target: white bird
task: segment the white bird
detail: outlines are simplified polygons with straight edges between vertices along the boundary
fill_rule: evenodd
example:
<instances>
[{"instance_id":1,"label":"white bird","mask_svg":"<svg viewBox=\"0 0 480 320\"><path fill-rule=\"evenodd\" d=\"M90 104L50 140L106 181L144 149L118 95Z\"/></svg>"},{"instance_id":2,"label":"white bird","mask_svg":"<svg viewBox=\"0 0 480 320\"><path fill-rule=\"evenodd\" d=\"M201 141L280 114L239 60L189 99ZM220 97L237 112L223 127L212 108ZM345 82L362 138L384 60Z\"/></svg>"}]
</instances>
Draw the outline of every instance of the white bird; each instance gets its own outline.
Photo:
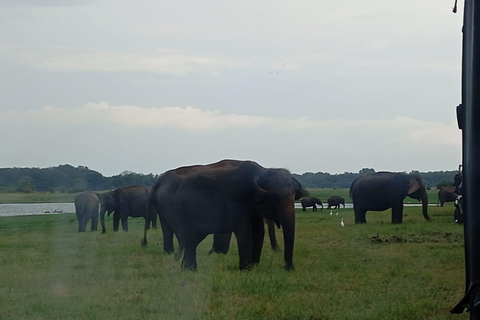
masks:
<instances>
[{"instance_id":1,"label":"white bird","mask_svg":"<svg viewBox=\"0 0 480 320\"><path fill-rule=\"evenodd\" d=\"M333 215L333 213L334 212L330 211L330 215Z\"/></svg>"},{"instance_id":2,"label":"white bird","mask_svg":"<svg viewBox=\"0 0 480 320\"><path fill-rule=\"evenodd\" d=\"M345 224L344 225L344 220L342 216L341 221L340 223L343 228Z\"/></svg>"},{"instance_id":3,"label":"white bird","mask_svg":"<svg viewBox=\"0 0 480 320\"><path fill-rule=\"evenodd\" d=\"M334 213L337 215L338 215L338 212Z\"/></svg>"}]
</instances>

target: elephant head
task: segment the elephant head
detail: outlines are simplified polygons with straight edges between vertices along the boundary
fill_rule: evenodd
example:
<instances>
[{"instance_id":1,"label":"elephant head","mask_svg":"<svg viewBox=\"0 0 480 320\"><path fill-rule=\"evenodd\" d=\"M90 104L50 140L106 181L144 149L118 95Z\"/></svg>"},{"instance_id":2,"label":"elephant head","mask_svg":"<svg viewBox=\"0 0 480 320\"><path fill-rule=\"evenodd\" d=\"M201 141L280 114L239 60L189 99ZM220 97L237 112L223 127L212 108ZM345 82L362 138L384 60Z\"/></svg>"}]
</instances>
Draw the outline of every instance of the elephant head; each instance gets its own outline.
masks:
<instances>
[{"instance_id":1,"label":"elephant head","mask_svg":"<svg viewBox=\"0 0 480 320\"><path fill-rule=\"evenodd\" d=\"M410 198L416 199L422 202L422 211L424 218L428 221L430 221L427 208L428 208L428 196L422 180L420 176L415 174L411 175L410 174L410 179L408 187L407 196L412 197Z\"/></svg>"},{"instance_id":2,"label":"elephant head","mask_svg":"<svg viewBox=\"0 0 480 320\"><path fill-rule=\"evenodd\" d=\"M279 228L281 225L284 236L284 249L285 269L289 270L293 269L293 252L295 232L295 209L294 205L295 201L309 194L294 177L291 176L290 172L284 169L266 169L265 172L258 177L257 188L257 198L255 206L257 211L261 213L264 218L273 221Z\"/></svg>"},{"instance_id":3,"label":"elephant head","mask_svg":"<svg viewBox=\"0 0 480 320\"><path fill-rule=\"evenodd\" d=\"M100 217L102 228L102 233L106 233L105 222L105 213L107 213L109 217L111 215L110 214L116 210L116 203L114 191L111 191L100 195Z\"/></svg>"}]
</instances>

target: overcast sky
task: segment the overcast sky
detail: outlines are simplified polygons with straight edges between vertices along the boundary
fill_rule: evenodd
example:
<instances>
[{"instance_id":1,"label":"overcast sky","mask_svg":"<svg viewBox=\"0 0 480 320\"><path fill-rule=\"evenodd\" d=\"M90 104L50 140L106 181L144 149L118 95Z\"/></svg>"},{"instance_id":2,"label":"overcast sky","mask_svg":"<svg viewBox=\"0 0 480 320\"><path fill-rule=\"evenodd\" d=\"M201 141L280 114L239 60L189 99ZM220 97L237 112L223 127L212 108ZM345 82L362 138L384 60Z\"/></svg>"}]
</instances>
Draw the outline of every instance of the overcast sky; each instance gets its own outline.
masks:
<instances>
[{"instance_id":1,"label":"overcast sky","mask_svg":"<svg viewBox=\"0 0 480 320\"><path fill-rule=\"evenodd\" d=\"M394 171L422 171L455 170L461 161L461 133L456 124L455 108L461 101L461 33L463 6L456 15L452 13L453 0L370 0L223 1L15 0L0 0L0 167L48 167L63 164L84 165L109 177L127 170L143 173L160 173L183 165L211 163L226 158L254 160L266 167L284 167L295 173L314 172L357 172L364 167Z\"/></svg>"}]
</instances>

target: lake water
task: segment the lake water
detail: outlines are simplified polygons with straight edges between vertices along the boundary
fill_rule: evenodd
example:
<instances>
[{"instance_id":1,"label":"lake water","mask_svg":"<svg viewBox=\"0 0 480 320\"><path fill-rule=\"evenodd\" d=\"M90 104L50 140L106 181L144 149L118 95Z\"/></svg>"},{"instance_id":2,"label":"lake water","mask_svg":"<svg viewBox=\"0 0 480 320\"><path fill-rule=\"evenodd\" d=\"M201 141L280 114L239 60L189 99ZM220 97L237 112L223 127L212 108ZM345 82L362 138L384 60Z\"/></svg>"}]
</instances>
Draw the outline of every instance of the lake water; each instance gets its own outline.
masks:
<instances>
[{"instance_id":1,"label":"lake water","mask_svg":"<svg viewBox=\"0 0 480 320\"><path fill-rule=\"evenodd\" d=\"M12 216L35 215L50 214L71 213L75 213L75 208L74 203L31 203L27 204L0 204L0 217Z\"/></svg>"},{"instance_id":2,"label":"lake water","mask_svg":"<svg viewBox=\"0 0 480 320\"><path fill-rule=\"evenodd\" d=\"M14 216L33 215L53 214L68 213L75 213L75 208L74 203L31 203L27 204L0 204L0 217ZM415 203L407 204L406 202L405 206L421 206L421 203ZM345 208L353 208L353 203L346 203ZM301 203L295 203L295 208L302 208ZM327 205L325 204L323 209L327 210ZM312 206L306 209L312 211ZM319 211L322 207L317 206Z\"/></svg>"}]
</instances>

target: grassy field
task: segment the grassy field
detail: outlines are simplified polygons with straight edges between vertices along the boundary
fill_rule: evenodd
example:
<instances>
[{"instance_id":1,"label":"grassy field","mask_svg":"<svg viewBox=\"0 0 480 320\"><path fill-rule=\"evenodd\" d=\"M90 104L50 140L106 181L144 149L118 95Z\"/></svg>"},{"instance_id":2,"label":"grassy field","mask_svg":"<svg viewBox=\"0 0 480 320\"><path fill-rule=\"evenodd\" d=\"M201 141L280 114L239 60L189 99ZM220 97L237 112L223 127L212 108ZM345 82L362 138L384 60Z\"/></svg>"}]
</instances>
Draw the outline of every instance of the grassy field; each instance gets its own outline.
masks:
<instances>
[{"instance_id":1,"label":"grassy field","mask_svg":"<svg viewBox=\"0 0 480 320\"><path fill-rule=\"evenodd\" d=\"M283 254L270 250L266 236L261 264L246 273L238 271L237 247L233 240L230 254L207 256L213 238L207 238L198 248L198 272L183 272L174 257L162 254L162 234L160 229L149 231L149 247L140 248L143 219L130 219L130 232L113 233L111 217L108 221L106 234L95 232L78 233L74 214L0 218L0 319L340 319L390 319L467 319L468 314L450 315L449 311L464 294L464 264L463 227L452 223L453 204L449 203L444 207L430 207L431 224L423 220L420 207L405 207L404 224L395 226L390 223L390 212L367 212L367 225L354 225L353 211L349 209L338 209L339 214L330 216L327 212L297 211L297 232L294 257L296 271L288 272L283 270ZM345 221L345 227L340 226L341 216Z\"/></svg>"},{"instance_id":2,"label":"grassy field","mask_svg":"<svg viewBox=\"0 0 480 320\"><path fill-rule=\"evenodd\" d=\"M75 197L78 193L73 194L51 193L35 192L33 193L0 193L0 203L49 203L58 202L56 203L74 202ZM345 198L346 202L351 202L348 188L342 189L325 189L313 188L308 190L311 196L318 197L325 203L330 196L336 195ZM429 199L429 203L434 204L438 202L438 189L427 190ZM407 203L410 201L415 202L419 201L406 197L405 202ZM102 193L107 191L98 191Z\"/></svg>"}]
</instances>

